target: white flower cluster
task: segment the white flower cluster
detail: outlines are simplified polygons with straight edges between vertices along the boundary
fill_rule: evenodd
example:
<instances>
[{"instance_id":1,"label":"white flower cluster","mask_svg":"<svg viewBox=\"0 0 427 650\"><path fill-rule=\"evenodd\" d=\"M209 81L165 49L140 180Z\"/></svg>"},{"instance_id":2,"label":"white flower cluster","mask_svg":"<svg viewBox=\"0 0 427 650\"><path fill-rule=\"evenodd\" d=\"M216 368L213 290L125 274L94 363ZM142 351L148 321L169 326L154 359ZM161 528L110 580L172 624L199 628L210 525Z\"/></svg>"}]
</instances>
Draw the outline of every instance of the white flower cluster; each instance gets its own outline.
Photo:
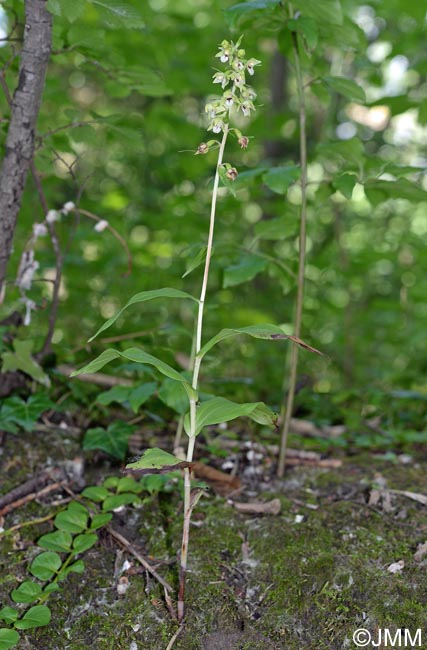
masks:
<instances>
[{"instance_id":1,"label":"white flower cluster","mask_svg":"<svg viewBox=\"0 0 427 650\"><path fill-rule=\"evenodd\" d=\"M75 209L75 204L70 201L65 203L60 211L54 210L49 210L46 215L44 221L40 223L37 222L33 224L32 235L21 257L15 284L19 288L21 295L20 301L25 305L25 310L24 325L29 325L31 322L31 312L36 309L36 303L27 296L26 292L30 290L33 282L34 276L39 267L39 263L35 258L35 252L34 250L37 239L47 235L53 223L60 220L61 214L66 215Z\"/></svg>"},{"instance_id":2,"label":"white flower cluster","mask_svg":"<svg viewBox=\"0 0 427 650\"><path fill-rule=\"evenodd\" d=\"M226 70L214 72L213 80L214 84L220 84L224 92L222 96L206 104L205 111L210 119L208 130L214 133L220 133L228 122L230 111L234 107L237 111L241 110L244 116L248 117L255 108L253 101L256 97L256 92L246 83L245 72L253 76L255 66L260 65L260 61L255 58L245 59L245 50L240 48L241 37L237 44L224 40L219 47L219 52L215 55L223 63L227 64Z\"/></svg>"}]
</instances>

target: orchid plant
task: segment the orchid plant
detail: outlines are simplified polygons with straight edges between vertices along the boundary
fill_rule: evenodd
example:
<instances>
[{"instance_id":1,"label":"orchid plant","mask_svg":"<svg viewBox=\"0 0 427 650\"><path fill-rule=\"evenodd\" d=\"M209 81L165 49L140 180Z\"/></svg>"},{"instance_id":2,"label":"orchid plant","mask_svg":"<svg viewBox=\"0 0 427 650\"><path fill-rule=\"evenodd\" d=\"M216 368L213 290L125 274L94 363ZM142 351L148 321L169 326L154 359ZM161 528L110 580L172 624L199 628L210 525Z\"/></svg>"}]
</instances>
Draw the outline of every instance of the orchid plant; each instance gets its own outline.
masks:
<instances>
[{"instance_id":1,"label":"orchid plant","mask_svg":"<svg viewBox=\"0 0 427 650\"><path fill-rule=\"evenodd\" d=\"M229 134L236 137L241 147L245 149L249 143L249 138L233 125L233 120L240 111L247 118L255 109L256 92L246 82L246 75L252 76L260 61L254 58L247 58L240 39L235 43L223 40L216 55L225 68L214 72L213 84L220 84L223 91L222 95L211 99L204 107L210 121L206 129L214 134L222 134L221 140L213 139L198 145L195 155L205 155L216 148L218 152L211 201L210 220L200 295L198 299L182 290L167 288L142 292L133 296L117 314L106 321L91 340L113 324L124 311L132 305L159 298L192 300L197 306L192 375L191 382L180 372L160 359L141 349L133 347L123 351L109 349L73 375L98 371L108 362L120 358L143 364L154 366L158 372L179 383L184 389L188 398L188 411L184 419L184 429L188 437L188 445L185 460L158 448L151 448L145 451L141 458L126 465L126 470L139 474L165 473L180 469L184 471L184 513L180 562L177 616L179 624L183 622L190 522L193 509L201 495L200 491L193 491L191 474L196 439L204 427L230 421L245 415L261 425L276 426L277 415L261 402L238 404L220 396L212 396L199 403L199 378L202 361L207 353L217 344L230 337L245 334L255 338L272 340L289 339L300 346L307 347L302 341L286 334L281 327L270 324L224 329L203 344L202 338L204 321L204 312L213 247L218 192L221 180L226 187L230 187L238 175L236 168L224 160L224 154Z\"/></svg>"}]
</instances>

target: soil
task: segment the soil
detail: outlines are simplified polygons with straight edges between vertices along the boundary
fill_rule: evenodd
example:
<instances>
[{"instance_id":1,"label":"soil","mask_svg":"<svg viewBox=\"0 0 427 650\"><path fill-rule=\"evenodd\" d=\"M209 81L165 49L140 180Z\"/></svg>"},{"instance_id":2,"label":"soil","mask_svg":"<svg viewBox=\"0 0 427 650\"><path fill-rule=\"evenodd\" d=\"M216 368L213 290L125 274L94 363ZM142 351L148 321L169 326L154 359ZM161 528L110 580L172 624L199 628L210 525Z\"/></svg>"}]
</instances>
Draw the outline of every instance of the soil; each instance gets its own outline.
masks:
<instances>
[{"instance_id":1,"label":"soil","mask_svg":"<svg viewBox=\"0 0 427 650\"><path fill-rule=\"evenodd\" d=\"M228 499L209 492L197 504L191 529L186 601L186 626L173 647L177 650L301 650L356 648L352 635L359 627L368 630L378 647L387 647L383 633L415 635L418 629L427 635L427 555L415 552L427 539L426 505L394 490L425 494L427 462L424 458L387 461L367 454L344 458L341 469L292 467L281 481L274 478L268 463L242 472L243 490L237 499L242 502L280 500L281 512L277 515L251 515L239 513ZM105 530L101 529L98 544L82 556L86 568L82 575L71 574L62 584L62 590L49 598L53 621L46 627L22 633L18 648L44 650L81 650L88 647L98 650L165 650L176 629L165 604L163 589L132 557L122 550ZM181 495L175 490L144 496L142 506L128 506L114 515L112 526L126 537L173 587L177 586L177 556L181 532ZM3 494L50 466L82 467L79 438L66 429L50 428L30 434L7 435L3 442L0 466ZM27 566L40 550L35 544L39 536L53 529L50 521L24 527L0 538L0 597L2 605L13 605L9 592L29 576ZM55 513L58 492L16 508L5 516L4 529ZM111 464L106 457L89 452L86 457L86 470L74 480L76 493L82 486L99 484L105 477L120 474L120 466ZM132 565L119 574L126 558ZM128 588L120 595L118 585L124 582Z\"/></svg>"}]
</instances>

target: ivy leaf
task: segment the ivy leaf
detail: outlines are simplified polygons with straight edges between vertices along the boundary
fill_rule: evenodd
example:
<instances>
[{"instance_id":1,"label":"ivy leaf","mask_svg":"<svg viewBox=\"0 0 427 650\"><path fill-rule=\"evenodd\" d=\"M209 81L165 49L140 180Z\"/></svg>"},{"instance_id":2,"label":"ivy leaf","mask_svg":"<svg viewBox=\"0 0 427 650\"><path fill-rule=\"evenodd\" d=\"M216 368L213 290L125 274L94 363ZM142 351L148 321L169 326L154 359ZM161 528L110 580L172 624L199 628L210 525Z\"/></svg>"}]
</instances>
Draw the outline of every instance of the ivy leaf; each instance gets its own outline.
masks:
<instances>
[{"instance_id":1,"label":"ivy leaf","mask_svg":"<svg viewBox=\"0 0 427 650\"><path fill-rule=\"evenodd\" d=\"M272 411L262 402L238 404L221 397L215 397L203 403L197 407L196 416L196 436L206 426L230 421L242 416L246 416L261 424L275 426L277 421L277 415ZM187 435L190 435L190 418L188 413L184 420L184 427Z\"/></svg>"},{"instance_id":2,"label":"ivy leaf","mask_svg":"<svg viewBox=\"0 0 427 650\"><path fill-rule=\"evenodd\" d=\"M126 423L119 421L115 421L106 429L100 427L88 429L85 434L83 442L83 450L92 450L99 449L107 453L120 460L124 460L127 451L129 438L135 430L135 427Z\"/></svg>"},{"instance_id":3,"label":"ivy leaf","mask_svg":"<svg viewBox=\"0 0 427 650\"><path fill-rule=\"evenodd\" d=\"M33 561L29 569L32 575L41 580L44 581L50 580L58 571L62 563L61 557L55 552L46 551L38 555Z\"/></svg>"},{"instance_id":4,"label":"ivy leaf","mask_svg":"<svg viewBox=\"0 0 427 650\"><path fill-rule=\"evenodd\" d=\"M13 647L18 643L20 639L20 635L16 630L10 629L0 628L0 650L8 650Z\"/></svg>"},{"instance_id":5,"label":"ivy leaf","mask_svg":"<svg viewBox=\"0 0 427 650\"><path fill-rule=\"evenodd\" d=\"M23 618L15 622L15 628L22 630L30 629L34 628L48 625L50 621L51 617L51 612L48 606L42 605L38 605L33 607L32 607L24 614Z\"/></svg>"},{"instance_id":6,"label":"ivy leaf","mask_svg":"<svg viewBox=\"0 0 427 650\"><path fill-rule=\"evenodd\" d=\"M345 77L339 76L328 76L323 78L323 80L328 87L335 92L342 95L351 101L363 103L367 102L364 90L354 81Z\"/></svg>"},{"instance_id":7,"label":"ivy leaf","mask_svg":"<svg viewBox=\"0 0 427 650\"><path fill-rule=\"evenodd\" d=\"M290 185L300 177L300 167L293 165L278 167L269 169L266 173L263 174L263 182L274 192L280 194L285 194Z\"/></svg>"},{"instance_id":8,"label":"ivy leaf","mask_svg":"<svg viewBox=\"0 0 427 650\"><path fill-rule=\"evenodd\" d=\"M191 464L168 453L158 448L152 448L145 451L141 458L137 461L130 463L126 465L126 470L137 473L139 475L158 473L168 473L182 468L191 466Z\"/></svg>"},{"instance_id":9,"label":"ivy leaf","mask_svg":"<svg viewBox=\"0 0 427 650\"><path fill-rule=\"evenodd\" d=\"M162 288L164 289L146 291L138 293L131 297L124 307L118 311L115 315L107 320L89 340L90 343L93 340L102 332L109 328L113 324L115 323L122 313L132 305L159 298L169 298L190 299L196 302L199 302L192 296L185 292L171 288Z\"/></svg>"},{"instance_id":10,"label":"ivy leaf","mask_svg":"<svg viewBox=\"0 0 427 650\"><path fill-rule=\"evenodd\" d=\"M26 401L18 397L13 397L9 398L5 401L1 410L1 419L7 421L11 422L21 427L27 432L31 432L41 414L54 406L54 405L45 393L40 393L35 395L31 395Z\"/></svg>"},{"instance_id":11,"label":"ivy leaf","mask_svg":"<svg viewBox=\"0 0 427 650\"><path fill-rule=\"evenodd\" d=\"M24 340L14 339L13 344L14 352L3 352L2 359L3 364L2 368L2 372L19 370L23 372L39 383L47 387L50 387L50 380L41 367L31 356L33 345L33 341L29 340Z\"/></svg>"}]
</instances>

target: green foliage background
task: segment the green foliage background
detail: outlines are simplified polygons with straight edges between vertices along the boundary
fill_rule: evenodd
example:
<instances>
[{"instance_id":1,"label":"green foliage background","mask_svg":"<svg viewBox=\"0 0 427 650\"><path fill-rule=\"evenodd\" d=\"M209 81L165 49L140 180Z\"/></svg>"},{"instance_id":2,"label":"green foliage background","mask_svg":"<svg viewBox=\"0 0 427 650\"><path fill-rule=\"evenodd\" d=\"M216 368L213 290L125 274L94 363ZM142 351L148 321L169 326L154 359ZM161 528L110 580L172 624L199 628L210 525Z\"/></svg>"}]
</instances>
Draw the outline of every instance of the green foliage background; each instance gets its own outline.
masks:
<instances>
[{"instance_id":1,"label":"green foliage background","mask_svg":"<svg viewBox=\"0 0 427 650\"><path fill-rule=\"evenodd\" d=\"M239 327L266 322L285 324L291 334L297 260L299 186L292 171L298 163L298 109L290 43L282 5L274 0L240 3L206 0L125 0L49 0L48 5L55 17L53 52L38 127L37 166L52 210L79 198L81 207L107 219L128 242L133 258L133 273L126 275L126 255L108 231L96 234L89 220L64 217L57 228L67 252L60 309L53 342L58 360L79 364L88 360L87 339L136 292L170 285L197 295L200 283L197 271L181 278L189 264L205 244L215 154L193 156L198 144L207 138L203 113L206 98L217 89L211 83L218 42L244 34L245 51L262 61L254 81L258 95L256 116L243 132L252 138L247 152L232 144L226 159L240 170L235 195L221 197L206 322L206 339L223 327ZM352 0L297 0L292 7L301 14L293 26L303 37L302 60L307 86L309 177L308 259L303 339L329 355L329 361L304 352L300 356L300 373L310 377L311 388L301 392L308 408L323 414L319 403L339 392L343 401L353 399L344 389L376 391L422 399L426 394L425 334L427 323L424 277L427 273L425 249L427 188L425 173L427 135L425 9L418 0L358 3ZM287 347L234 339L221 345L221 354L211 360L210 391L216 382L226 383L228 396L280 404ZM194 311L190 305L155 302L130 309L107 334L138 333L134 341L173 364L174 350L190 353ZM44 220L32 179L28 180L8 275L12 282L33 222ZM30 295L41 307L21 337L33 339L37 351L45 336L50 284L37 281ZM13 42L4 42L0 55L11 92L16 84L18 60ZM3 28L6 32L17 19L16 35L23 35L23 2L4 2ZM52 277L54 258L48 239L39 240L39 278ZM1 316L19 304L17 291L11 286ZM325 407L325 419L339 419L338 406ZM103 348L103 341L91 343L91 356ZM7 118L0 123L2 145L7 131ZM8 108L2 94L0 111L7 116Z\"/></svg>"}]
</instances>

